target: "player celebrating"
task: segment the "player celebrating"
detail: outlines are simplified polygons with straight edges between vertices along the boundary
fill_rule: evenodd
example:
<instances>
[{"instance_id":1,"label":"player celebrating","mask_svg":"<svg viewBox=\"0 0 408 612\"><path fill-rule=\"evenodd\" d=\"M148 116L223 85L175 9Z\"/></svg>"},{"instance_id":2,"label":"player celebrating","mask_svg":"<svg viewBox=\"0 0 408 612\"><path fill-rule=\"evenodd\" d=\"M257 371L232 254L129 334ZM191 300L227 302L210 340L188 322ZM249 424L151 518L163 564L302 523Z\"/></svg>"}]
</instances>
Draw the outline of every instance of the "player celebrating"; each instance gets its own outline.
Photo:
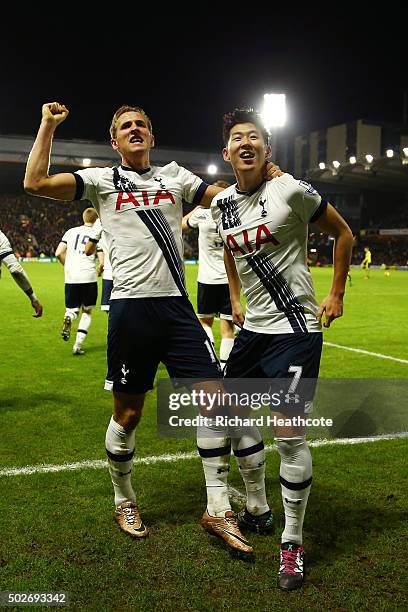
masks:
<instances>
[{"instance_id":1,"label":"player celebrating","mask_svg":"<svg viewBox=\"0 0 408 612\"><path fill-rule=\"evenodd\" d=\"M199 206L183 217L182 230L186 231L190 228L198 228L199 234L199 259L197 305L198 317L213 346L214 340L212 328L215 317L220 316L220 331L221 335L220 356L221 367L224 368L234 342L234 326L232 318L227 275L226 274L223 256L223 243L218 234L216 226L212 218L210 210ZM224 189L230 185L224 181L218 181L213 184Z\"/></svg>"},{"instance_id":2,"label":"player celebrating","mask_svg":"<svg viewBox=\"0 0 408 612\"><path fill-rule=\"evenodd\" d=\"M87 335L91 322L91 312L97 301L97 278L94 258L90 259L85 254L85 246L87 242L93 225L97 218L97 212L92 208L87 208L83 213L84 225L69 229L64 235L56 250L55 254L64 267L65 285L65 304L66 308L61 335L64 341L68 341L70 337L72 321L76 319L82 307L82 312L77 331L75 343L72 350L74 355L84 355L82 344Z\"/></svg>"},{"instance_id":3,"label":"player celebrating","mask_svg":"<svg viewBox=\"0 0 408 612\"><path fill-rule=\"evenodd\" d=\"M28 297L35 312L34 317L37 318L41 317L43 312L43 308L34 292L28 277L24 270L16 258L14 254L7 236L0 230L0 267L3 262L4 264L17 284L24 292Z\"/></svg>"},{"instance_id":4,"label":"player celebrating","mask_svg":"<svg viewBox=\"0 0 408 612\"><path fill-rule=\"evenodd\" d=\"M163 362L171 376L177 378L194 378L209 382L200 384L213 389L211 381L220 377L219 366L213 349L187 298L182 257L182 200L207 206L220 189L206 184L192 173L172 162L163 167L150 166L150 149L155 145L150 119L141 107L123 106L114 113L110 130L112 147L121 156L121 165L111 168L92 168L49 176L48 166L53 135L58 124L65 120L68 114L66 107L58 103L43 104L41 124L27 164L25 188L29 193L65 200L88 199L99 213L112 265L113 279L108 332L108 373L106 388L113 389L114 412L106 434L106 447L116 503L115 517L121 529L134 538L147 537L148 531L141 519L131 483L132 461L135 449L135 429L140 419L146 392L152 388L159 362ZM253 549L240 532L229 502L227 484L229 458L231 446L226 431L215 431L211 430L197 440L206 480L208 502L206 516L206 528L224 539L232 548L250 554ZM259 465L260 447L253 451L244 444L241 452L249 464L252 454ZM269 175L277 175L273 168L268 168Z\"/></svg>"},{"instance_id":5,"label":"player celebrating","mask_svg":"<svg viewBox=\"0 0 408 612\"><path fill-rule=\"evenodd\" d=\"M211 210L225 246L225 257L234 321L244 327L236 340L225 370L226 378L290 378L295 374L310 379L317 379L322 345L320 318L325 315L325 328L343 314L343 299L353 239L350 229L333 207L322 199L310 185L286 174L267 184L263 179L262 168L271 151L268 145L268 136L257 114L251 111L237 110L224 116L224 160L232 165L238 182L214 198ZM280 477L285 519L280 555L279 586L286 591L302 586L303 574L302 526L312 478L312 459L303 432L293 427L275 431L277 447L281 458ZM315 222L320 229L334 236L334 275L330 292L319 308L315 299L311 276L306 264L307 231L309 222ZM256 529L259 518L246 507L239 514L241 525ZM240 282L247 301L245 320L240 301Z\"/></svg>"}]
</instances>

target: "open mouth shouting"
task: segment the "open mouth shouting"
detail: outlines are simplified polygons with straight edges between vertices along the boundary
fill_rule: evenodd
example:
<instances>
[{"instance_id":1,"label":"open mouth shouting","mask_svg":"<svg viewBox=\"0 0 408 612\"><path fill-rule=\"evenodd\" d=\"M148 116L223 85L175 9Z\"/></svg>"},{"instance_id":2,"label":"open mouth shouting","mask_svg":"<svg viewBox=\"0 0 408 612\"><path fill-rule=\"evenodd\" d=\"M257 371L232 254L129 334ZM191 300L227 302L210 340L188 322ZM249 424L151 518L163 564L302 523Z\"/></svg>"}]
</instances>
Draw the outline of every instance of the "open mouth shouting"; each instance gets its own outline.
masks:
<instances>
[{"instance_id":1,"label":"open mouth shouting","mask_svg":"<svg viewBox=\"0 0 408 612\"><path fill-rule=\"evenodd\" d=\"M240 153L239 157L244 160L252 160L255 158L255 154L253 151L245 150Z\"/></svg>"},{"instance_id":2,"label":"open mouth shouting","mask_svg":"<svg viewBox=\"0 0 408 612\"><path fill-rule=\"evenodd\" d=\"M143 139L139 136L133 135L130 139L130 143L134 144L136 143L140 144L143 143Z\"/></svg>"}]
</instances>

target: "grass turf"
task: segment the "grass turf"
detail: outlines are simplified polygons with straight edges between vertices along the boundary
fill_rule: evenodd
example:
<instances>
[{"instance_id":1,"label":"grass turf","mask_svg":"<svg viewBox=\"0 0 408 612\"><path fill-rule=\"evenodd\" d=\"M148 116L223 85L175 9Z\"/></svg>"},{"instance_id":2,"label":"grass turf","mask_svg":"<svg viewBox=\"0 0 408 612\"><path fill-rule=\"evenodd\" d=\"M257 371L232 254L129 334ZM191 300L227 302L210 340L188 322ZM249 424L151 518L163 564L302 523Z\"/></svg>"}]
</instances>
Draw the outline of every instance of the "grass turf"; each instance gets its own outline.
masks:
<instances>
[{"instance_id":1,"label":"grass turf","mask_svg":"<svg viewBox=\"0 0 408 612\"><path fill-rule=\"evenodd\" d=\"M406 443L403 439L361 445L313 449L315 479L305 521L305 544L308 568L307 581L300 593L283 594L276 589L277 559L282 518L278 478L277 452L268 453L267 490L276 515L277 531L272 537L250 536L257 554L254 563L233 559L218 541L210 540L197 524L206 504L200 463L197 459L176 463L139 466L133 471L144 519L151 529L151 539L137 543L121 535L113 522L111 488L106 470L84 469L73 472L0 477L1 536L0 551L0 590L67 590L70 594L72 609L127 610L187 609L196 610L355 610L403 610L406 587L403 583L405 556L403 544L404 491ZM63 313L63 270L56 264L30 264L25 267L46 310L42 319L32 320L29 302L5 270L0 284L2 356L0 387L1 468L104 458L103 437L111 412L111 396L102 390L105 371L106 314L96 311L82 357L71 356L71 342L65 344L59 337ZM344 318L325 331L325 341L408 359L405 313L408 290L408 273L394 272L386 278L381 271L372 271L370 281L365 281L361 270L353 270L353 286L347 290ZM324 377L365 378L408 378L408 364L325 346L320 374ZM195 449L194 441L157 438L155 427L155 391L148 395L144 417L137 433L138 457ZM328 291L331 270L315 270L313 274L319 299ZM186 267L191 299L195 303L196 266ZM243 490L235 465L231 474L231 485Z\"/></svg>"}]
</instances>

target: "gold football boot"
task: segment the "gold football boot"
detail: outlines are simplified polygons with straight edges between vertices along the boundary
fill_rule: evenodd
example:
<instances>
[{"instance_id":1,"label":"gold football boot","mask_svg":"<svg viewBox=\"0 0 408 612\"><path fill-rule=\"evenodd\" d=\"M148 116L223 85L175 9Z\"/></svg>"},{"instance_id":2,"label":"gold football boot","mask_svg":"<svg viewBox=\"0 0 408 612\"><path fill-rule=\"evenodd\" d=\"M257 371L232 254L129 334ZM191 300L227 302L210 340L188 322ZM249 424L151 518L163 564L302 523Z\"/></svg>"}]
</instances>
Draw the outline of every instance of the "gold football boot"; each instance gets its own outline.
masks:
<instances>
[{"instance_id":1,"label":"gold football boot","mask_svg":"<svg viewBox=\"0 0 408 612\"><path fill-rule=\"evenodd\" d=\"M253 553L253 549L241 532L239 528L237 515L233 511L228 511L225 513L225 517L216 517L210 516L206 510L201 520L201 525L206 531L223 539L231 549L246 555L249 555Z\"/></svg>"},{"instance_id":2,"label":"gold football boot","mask_svg":"<svg viewBox=\"0 0 408 612\"><path fill-rule=\"evenodd\" d=\"M115 519L122 531L134 538L144 538L148 536L148 531L141 519L137 504L133 501L129 500L123 502L116 507L115 514Z\"/></svg>"}]
</instances>

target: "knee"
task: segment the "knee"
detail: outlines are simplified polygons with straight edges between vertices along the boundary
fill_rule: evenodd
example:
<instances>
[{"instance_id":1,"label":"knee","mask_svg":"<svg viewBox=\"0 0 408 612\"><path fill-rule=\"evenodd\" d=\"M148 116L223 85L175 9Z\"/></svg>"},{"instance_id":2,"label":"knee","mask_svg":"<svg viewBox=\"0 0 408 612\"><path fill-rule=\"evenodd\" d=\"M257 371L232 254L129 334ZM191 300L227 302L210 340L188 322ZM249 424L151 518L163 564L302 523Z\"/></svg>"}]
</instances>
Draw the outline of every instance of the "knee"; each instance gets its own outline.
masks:
<instances>
[{"instance_id":1,"label":"knee","mask_svg":"<svg viewBox=\"0 0 408 612\"><path fill-rule=\"evenodd\" d=\"M304 437L297 438L277 438L276 440L278 451L282 459L289 463L295 463L300 464L311 463L311 454L307 443Z\"/></svg>"},{"instance_id":2,"label":"knee","mask_svg":"<svg viewBox=\"0 0 408 612\"><path fill-rule=\"evenodd\" d=\"M126 394L118 394L121 396L115 395L114 398L114 419L127 431L133 431L141 419L144 398L129 396L124 395Z\"/></svg>"}]
</instances>

